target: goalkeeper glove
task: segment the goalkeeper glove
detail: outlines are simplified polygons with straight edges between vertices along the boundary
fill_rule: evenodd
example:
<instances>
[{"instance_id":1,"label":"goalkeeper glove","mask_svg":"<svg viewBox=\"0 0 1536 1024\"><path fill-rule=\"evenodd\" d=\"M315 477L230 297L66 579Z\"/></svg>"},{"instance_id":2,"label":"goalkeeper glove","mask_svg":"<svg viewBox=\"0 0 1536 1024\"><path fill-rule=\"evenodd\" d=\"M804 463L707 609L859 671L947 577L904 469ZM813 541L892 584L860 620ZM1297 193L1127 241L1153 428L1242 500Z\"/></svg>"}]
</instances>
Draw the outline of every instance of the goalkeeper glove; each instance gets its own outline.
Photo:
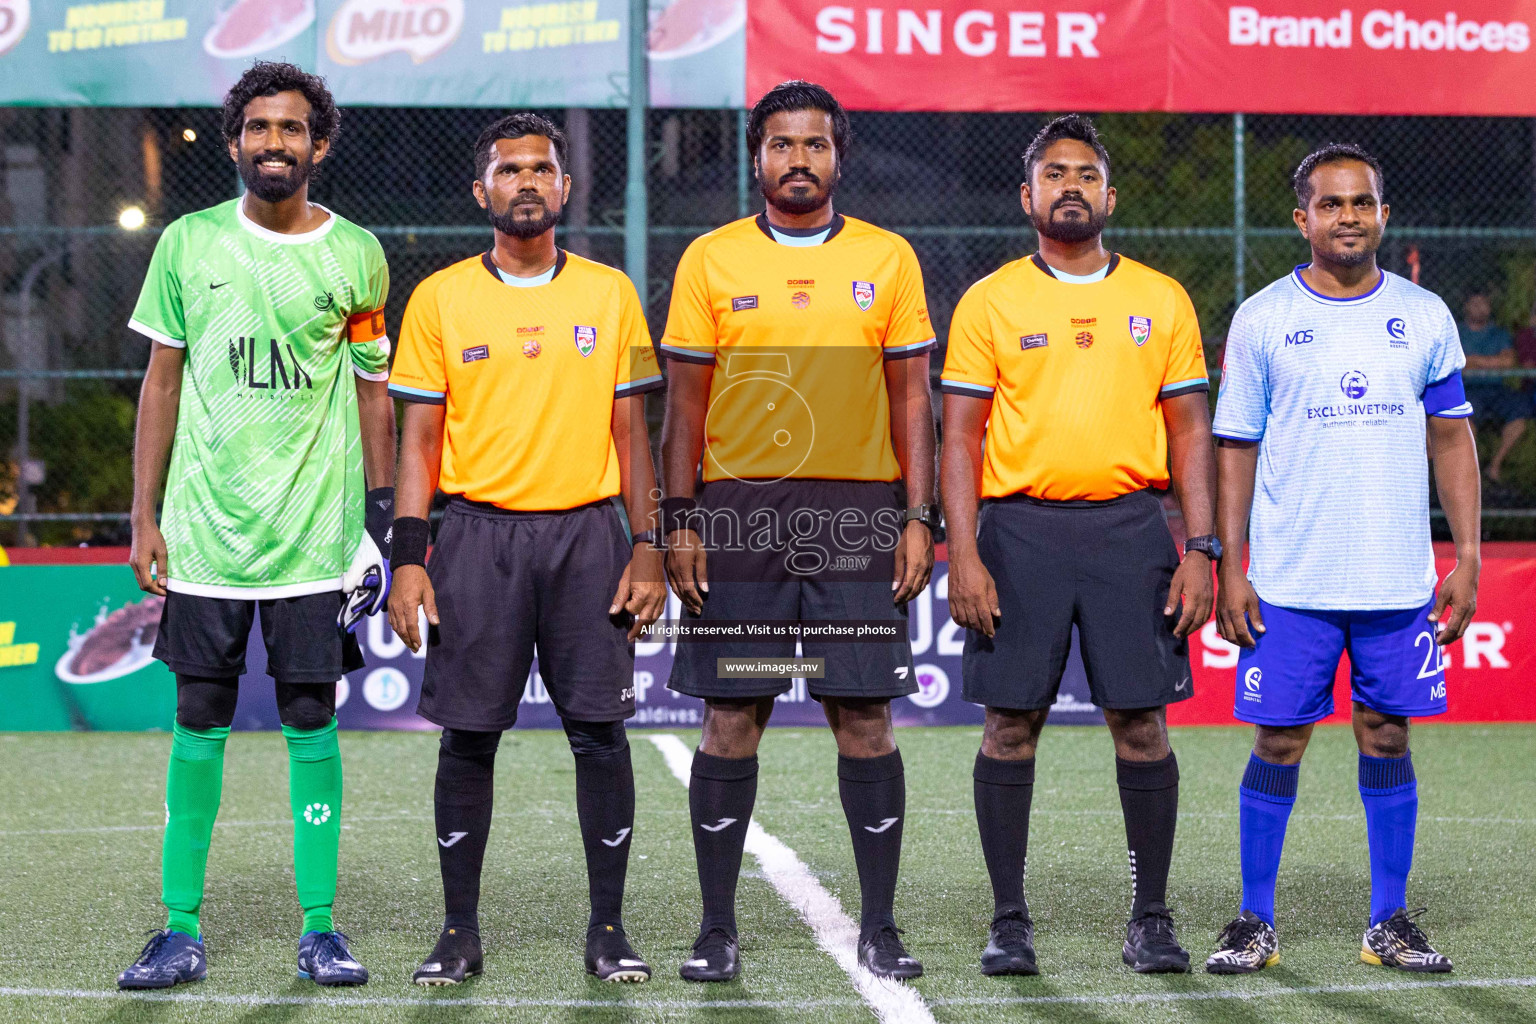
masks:
<instances>
[{"instance_id":1,"label":"goalkeeper glove","mask_svg":"<svg viewBox=\"0 0 1536 1024\"><path fill-rule=\"evenodd\" d=\"M389 565L389 554L394 514L394 489L390 487L368 491L365 501L365 528L357 549L343 578L344 603L338 615L338 628L352 633L364 618L381 610L386 602L392 577Z\"/></svg>"}]
</instances>

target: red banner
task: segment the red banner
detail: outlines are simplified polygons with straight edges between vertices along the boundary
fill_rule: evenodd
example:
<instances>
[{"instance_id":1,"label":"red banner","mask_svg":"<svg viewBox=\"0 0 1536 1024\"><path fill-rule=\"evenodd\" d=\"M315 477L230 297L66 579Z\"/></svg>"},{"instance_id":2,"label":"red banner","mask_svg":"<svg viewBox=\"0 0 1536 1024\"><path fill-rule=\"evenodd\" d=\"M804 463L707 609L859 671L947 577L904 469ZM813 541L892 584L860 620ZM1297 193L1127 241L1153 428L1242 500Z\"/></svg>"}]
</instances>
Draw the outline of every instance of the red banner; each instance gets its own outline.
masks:
<instances>
[{"instance_id":1,"label":"red banner","mask_svg":"<svg viewBox=\"0 0 1536 1024\"><path fill-rule=\"evenodd\" d=\"M1448 712L1435 721L1470 722L1505 721L1536 721L1536 620L1530 616L1530 596L1536 593L1536 544L1496 543L1485 544L1476 611L1464 638L1446 648L1441 658L1446 670ZM1220 638L1212 620L1190 644L1195 697L1169 707L1169 724L1232 724L1238 650ZM1326 722L1348 722L1351 708L1348 658L1343 658L1334 683L1335 714ZM1442 579L1456 564L1450 545L1436 545L1437 571Z\"/></svg>"},{"instance_id":2,"label":"red banner","mask_svg":"<svg viewBox=\"0 0 1536 1024\"><path fill-rule=\"evenodd\" d=\"M1124 0L1114 3L1063 0L970 0L903 7L874 0L751 0L747 25L747 99L753 101L778 82L797 77L822 83L852 109L902 111L1137 110L1536 116L1536 91L1521 83L1536 80L1536 53L1531 46L1536 0L1479 0L1452 10L1455 0L1406 0L1388 7L1343 7L1343 0L1254 0L1253 4L1202 0Z\"/></svg>"}]
</instances>

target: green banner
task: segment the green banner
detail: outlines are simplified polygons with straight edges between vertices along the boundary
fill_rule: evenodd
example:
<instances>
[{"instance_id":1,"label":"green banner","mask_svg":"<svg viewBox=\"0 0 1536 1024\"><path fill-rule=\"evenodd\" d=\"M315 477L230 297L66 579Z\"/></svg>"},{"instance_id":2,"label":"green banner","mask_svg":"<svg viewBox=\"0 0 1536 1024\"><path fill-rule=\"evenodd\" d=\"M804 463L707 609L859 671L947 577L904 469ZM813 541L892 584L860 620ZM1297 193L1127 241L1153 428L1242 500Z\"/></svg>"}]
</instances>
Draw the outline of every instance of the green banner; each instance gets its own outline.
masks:
<instances>
[{"instance_id":1,"label":"green banner","mask_svg":"<svg viewBox=\"0 0 1536 1024\"><path fill-rule=\"evenodd\" d=\"M128 568L121 565L23 566L0 567L0 706L0 731L58 730L65 729L118 730L171 729L175 713L175 682L170 670L150 656L157 633L163 599L140 593Z\"/></svg>"},{"instance_id":2,"label":"green banner","mask_svg":"<svg viewBox=\"0 0 1536 1024\"><path fill-rule=\"evenodd\" d=\"M627 0L135 0L77 3L67 0L0 0L0 105L213 106L255 59L288 60L324 74L341 104L397 106L550 106L617 107L627 103ZM652 78L660 106L739 106L744 89L744 0L654 0L651 15Z\"/></svg>"}]
</instances>

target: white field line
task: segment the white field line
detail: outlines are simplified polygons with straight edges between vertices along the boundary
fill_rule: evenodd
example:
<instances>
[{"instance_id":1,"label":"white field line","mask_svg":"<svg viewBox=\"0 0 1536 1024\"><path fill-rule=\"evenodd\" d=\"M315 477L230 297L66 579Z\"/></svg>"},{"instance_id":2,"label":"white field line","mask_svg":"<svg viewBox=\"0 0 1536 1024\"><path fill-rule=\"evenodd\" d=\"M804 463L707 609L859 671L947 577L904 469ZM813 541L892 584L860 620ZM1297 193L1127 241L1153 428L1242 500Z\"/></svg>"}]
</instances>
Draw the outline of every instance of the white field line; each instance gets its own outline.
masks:
<instances>
[{"instance_id":1,"label":"white field line","mask_svg":"<svg viewBox=\"0 0 1536 1024\"><path fill-rule=\"evenodd\" d=\"M757 860L764 876L809 926L819 947L848 975L855 988L884 1024L936 1024L918 990L901 983L877 977L857 962L858 928L833 896L815 878L793 850L753 821L749 821L744 849ZM674 734L647 735L647 738L663 756L671 772L685 787L689 785L693 752Z\"/></svg>"},{"instance_id":2,"label":"white field line","mask_svg":"<svg viewBox=\"0 0 1536 1024\"><path fill-rule=\"evenodd\" d=\"M859 1000L814 999L808 1000L646 1000L642 998L604 1000L473 997L468 998L297 996L250 994L206 994L198 992L120 992L115 990L27 987L0 987L0 999L111 1000L245 1006L320 1006L334 1008L409 1007L564 1008L688 1013L699 1010L805 1010L863 1005ZM1392 993L1418 990L1536 988L1536 977L1385 982L1370 984L1286 987L1152 993L1127 993L1082 995L939 997L929 1000L938 1006L1013 1006L1071 1004L1089 1005L1171 1003L1223 1000L1260 1001L1281 997Z\"/></svg>"}]
</instances>

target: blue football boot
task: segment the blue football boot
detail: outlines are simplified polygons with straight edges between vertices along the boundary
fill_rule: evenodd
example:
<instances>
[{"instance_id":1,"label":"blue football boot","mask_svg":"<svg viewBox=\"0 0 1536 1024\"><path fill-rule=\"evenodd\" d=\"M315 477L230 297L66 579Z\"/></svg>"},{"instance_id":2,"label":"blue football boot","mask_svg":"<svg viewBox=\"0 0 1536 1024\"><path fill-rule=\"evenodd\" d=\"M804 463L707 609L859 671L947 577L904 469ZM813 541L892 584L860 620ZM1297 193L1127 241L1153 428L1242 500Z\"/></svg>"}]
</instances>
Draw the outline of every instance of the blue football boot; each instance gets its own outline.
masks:
<instances>
[{"instance_id":1,"label":"blue football boot","mask_svg":"<svg viewBox=\"0 0 1536 1024\"><path fill-rule=\"evenodd\" d=\"M117 980L118 988L126 990L159 989L172 987L177 984L204 980L207 973L207 957L201 937L195 938L183 933L166 929L153 934L134 963L119 975Z\"/></svg>"},{"instance_id":2,"label":"blue football boot","mask_svg":"<svg viewBox=\"0 0 1536 1024\"><path fill-rule=\"evenodd\" d=\"M351 956L344 934L335 931L327 932L312 931L304 934L300 940L298 956L298 973L301 978L312 980L323 986L350 986L367 984L369 972Z\"/></svg>"}]
</instances>

